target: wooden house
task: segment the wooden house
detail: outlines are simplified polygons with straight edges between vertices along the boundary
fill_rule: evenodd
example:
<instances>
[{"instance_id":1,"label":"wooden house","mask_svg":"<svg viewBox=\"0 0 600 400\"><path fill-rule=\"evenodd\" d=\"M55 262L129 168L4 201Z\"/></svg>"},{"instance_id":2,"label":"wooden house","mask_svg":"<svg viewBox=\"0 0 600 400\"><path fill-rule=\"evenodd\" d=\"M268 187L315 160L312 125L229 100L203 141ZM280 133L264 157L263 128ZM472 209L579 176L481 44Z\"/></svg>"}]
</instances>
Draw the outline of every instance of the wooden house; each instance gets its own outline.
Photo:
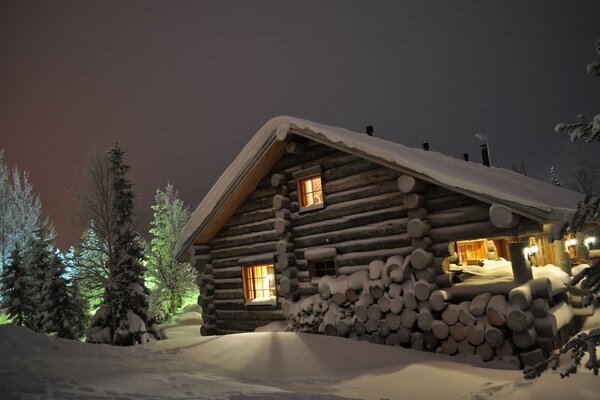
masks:
<instances>
[{"instance_id":1,"label":"wooden house","mask_svg":"<svg viewBox=\"0 0 600 400\"><path fill-rule=\"evenodd\" d=\"M547 237L553 226L571 217L582 195L511 171L448 157L439 153L411 148L372 136L290 117L276 117L262 127L230 165L195 210L178 243L175 255L191 262L199 272L198 281L204 320L202 335L222 334L249 331L270 322L287 318L299 330L324 332L391 344L403 343L434 350L450 338L449 329L462 324L453 343L446 343L443 352L455 353L467 328L483 321L490 299L501 296L506 301L495 308L503 310L497 318L505 321L511 291L530 280L531 276L486 281L487 288L462 292L465 283L459 283L461 268L480 268L481 259L511 260L510 243L525 242L528 266L554 264L568 271L570 265L564 241L548 242ZM539 282L525 290L520 323L530 336L541 336L533 330L532 301L541 296L535 318L545 318L559 300L551 298L562 291ZM479 295L478 301L488 300L474 312L467 309L459 321L459 304ZM481 351L486 357L492 347L507 346L503 336ZM478 351L478 345L465 343L466 353ZM519 348L531 349L529 335ZM556 322L547 335L556 335ZM333 325L325 329L327 317ZM447 319L444 328L437 322Z\"/></svg>"}]
</instances>

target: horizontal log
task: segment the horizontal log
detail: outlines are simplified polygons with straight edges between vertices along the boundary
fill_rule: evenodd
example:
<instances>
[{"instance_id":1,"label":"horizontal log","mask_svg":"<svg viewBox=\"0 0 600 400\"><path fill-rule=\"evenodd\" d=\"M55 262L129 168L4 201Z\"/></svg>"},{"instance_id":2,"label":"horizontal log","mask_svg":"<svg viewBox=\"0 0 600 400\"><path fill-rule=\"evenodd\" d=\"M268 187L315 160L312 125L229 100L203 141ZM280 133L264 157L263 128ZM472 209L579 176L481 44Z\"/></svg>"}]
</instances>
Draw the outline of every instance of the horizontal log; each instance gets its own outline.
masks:
<instances>
[{"instance_id":1,"label":"horizontal log","mask_svg":"<svg viewBox=\"0 0 600 400\"><path fill-rule=\"evenodd\" d=\"M507 229L498 228L492 225L491 222L479 222L443 227L432 228L429 235L434 242L438 242L460 240L477 239L482 237L505 236L515 236L542 232L539 224L530 220L524 220L518 227Z\"/></svg>"},{"instance_id":2,"label":"horizontal log","mask_svg":"<svg viewBox=\"0 0 600 400\"><path fill-rule=\"evenodd\" d=\"M390 249L386 249L377 251L371 251L351 253L341 254L336 257L336 262L339 267L355 265L367 265L372 261L378 259L382 260L394 255L402 255L404 256L410 254L412 247L407 247Z\"/></svg>"},{"instance_id":3,"label":"horizontal log","mask_svg":"<svg viewBox=\"0 0 600 400\"><path fill-rule=\"evenodd\" d=\"M427 219L431 227L439 227L453 225L459 225L472 222L480 222L489 220L489 205L481 204L467 206L429 213Z\"/></svg>"},{"instance_id":4,"label":"horizontal log","mask_svg":"<svg viewBox=\"0 0 600 400\"><path fill-rule=\"evenodd\" d=\"M402 205L402 194L384 194L366 198L362 198L342 203L330 205L317 212L307 213L300 213L296 212L291 215L294 227L316 222L320 222L341 217L347 217L357 213L365 213L369 211L379 210ZM402 209L398 209L398 213L393 217L400 218L404 216ZM294 232L294 236L301 236L296 229Z\"/></svg>"},{"instance_id":5,"label":"horizontal log","mask_svg":"<svg viewBox=\"0 0 600 400\"><path fill-rule=\"evenodd\" d=\"M292 231L295 237L303 237L315 234L338 231L359 226L382 224L389 220L397 220L406 217L406 209L402 206L392 206L394 207L380 208L365 212L354 212L348 211L348 215L344 215L340 218L334 218L302 225L298 225L294 224Z\"/></svg>"},{"instance_id":6,"label":"horizontal log","mask_svg":"<svg viewBox=\"0 0 600 400\"><path fill-rule=\"evenodd\" d=\"M217 238L214 239L209 243L213 251L220 249L241 246L251 244L274 241L278 239L278 235L273 229L268 231L258 232L254 233L244 234L237 236L233 236Z\"/></svg>"},{"instance_id":7,"label":"horizontal log","mask_svg":"<svg viewBox=\"0 0 600 400\"><path fill-rule=\"evenodd\" d=\"M218 279L214 281L214 284L215 290L236 289L238 289L243 288L243 284L241 278L231 278L227 279Z\"/></svg>"},{"instance_id":8,"label":"horizontal log","mask_svg":"<svg viewBox=\"0 0 600 400\"><path fill-rule=\"evenodd\" d=\"M214 269L213 275L214 279L219 279L238 278L241 280L242 275L241 266L237 265L233 267L217 268Z\"/></svg>"},{"instance_id":9,"label":"horizontal log","mask_svg":"<svg viewBox=\"0 0 600 400\"><path fill-rule=\"evenodd\" d=\"M333 232L320 233L307 236L300 236L297 231L294 231L294 243L297 248L305 248L326 245L330 245L341 242L366 238L369 239L375 236L387 236L402 233L406 233L406 226L409 221L405 218L401 218L394 220L390 220L380 223L364 226L359 226L340 230ZM408 235L406 240L409 240Z\"/></svg>"},{"instance_id":10,"label":"horizontal log","mask_svg":"<svg viewBox=\"0 0 600 400\"><path fill-rule=\"evenodd\" d=\"M276 173L290 175L294 172L303 169L316 165L323 165L323 169L325 167L324 163L326 159L333 160L338 160L343 159L347 156L345 154L331 147L320 144L314 146L310 141L305 143L304 143L307 147L305 152L301 154L289 154L279 160L274 166L272 170Z\"/></svg>"},{"instance_id":11,"label":"horizontal log","mask_svg":"<svg viewBox=\"0 0 600 400\"><path fill-rule=\"evenodd\" d=\"M396 192L395 181L392 179L384 181L369 185L367 185L331 194L327 192L326 198L327 204L330 205L346 202L360 198L365 198L383 194L394 193ZM295 194L290 192L290 200L297 200L297 192Z\"/></svg>"},{"instance_id":12,"label":"horizontal log","mask_svg":"<svg viewBox=\"0 0 600 400\"><path fill-rule=\"evenodd\" d=\"M481 204L481 202L477 200L457 193L447 195L434 198L426 198L425 205L424 207L431 213L450 209L459 208L465 206L477 204Z\"/></svg>"},{"instance_id":13,"label":"horizontal log","mask_svg":"<svg viewBox=\"0 0 600 400\"><path fill-rule=\"evenodd\" d=\"M358 160L340 165L323 171L322 176L324 180L328 182L347 177L352 176L366 172L375 169L380 168L379 165L367 160L363 159L358 159Z\"/></svg>"},{"instance_id":14,"label":"horizontal log","mask_svg":"<svg viewBox=\"0 0 600 400\"><path fill-rule=\"evenodd\" d=\"M235 210L234 215L238 214L243 214L254 211L261 210L268 208L272 206L272 198L266 197L262 197L264 198L260 198L249 200L247 200Z\"/></svg>"},{"instance_id":15,"label":"horizontal log","mask_svg":"<svg viewBox=\"0 0 600 400\"><path fill-rule=\"evenodd\" d=\"M215 288L215 291L214 296L215 300L226 299L244 299L244 293L243 289L224 289L216 290Z\"/></svg>"},{"instance_id":16,"label":"horizontal log","mask_svg":"<svg viewBox=\"0 0 600 400\"><path fill-rule=\"evenodd\" d=\"M270 231L274 229L275 218L272 213L270 218L247 224L230 226L222 228L213 240L214 240L226 237L235 236L254 233L259 232Z\"/></svg>"},{"instance_id":17,"label":"horizontal log","mask_svg":"<svg viewBox=\"0 0 600 400\"><path fill-rule=\"evenodd\" d=\"M271 252L275 253L277 248L277 244L274 240L273 242L261 243L242 246L232 247L223 249L215 250L212 253L213 259L217 259L237 257L254 254ZM214 260L213 263L214 266Z\"/></svg>"},{"instance_id":18,"label":"horizontal log","mask_svg":"<svg viewBox=\"0 0 600 400\"><path fill-rule=\"evenodd\" d=\"M324 191L327 193L335 193L370 184L384 181L398 177L399 173L390 169L383 167L373 169L342 178L324 182Z\"/></svg>"},{"instance_id":19,"label":"horizontal log","mask_svg":"<svg viewBox=\"0 0 600 400\"><path fill-rule=\"evenodd\" d=\"M245 225L257 222L263 222L274 217L274 212L270 203L269 207L264 209L247 212L245 213L235 214L224 224L224 228L227 228L240 225Z\"/></svg>"}]
</instances>

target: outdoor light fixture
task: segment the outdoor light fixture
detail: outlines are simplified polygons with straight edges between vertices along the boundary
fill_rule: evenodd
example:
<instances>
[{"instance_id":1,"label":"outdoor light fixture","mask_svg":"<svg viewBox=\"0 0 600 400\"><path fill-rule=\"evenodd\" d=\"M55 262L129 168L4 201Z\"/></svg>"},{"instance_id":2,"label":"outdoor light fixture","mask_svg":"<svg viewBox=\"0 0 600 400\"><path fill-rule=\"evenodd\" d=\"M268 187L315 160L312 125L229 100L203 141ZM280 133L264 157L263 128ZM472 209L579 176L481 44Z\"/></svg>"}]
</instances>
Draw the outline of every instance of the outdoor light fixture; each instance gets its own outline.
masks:
<instances>
[{"instance_id":1,"label":"outdoor light fixture","mask_svg":"<svg viewBox=\"0 0 600 400\"><path fill-rule=\"evenodd\" d=\"M596 242L596 238L594 237L589 237L584 240L584 244L588 247L590 247L591 244Z\"/></svg>"},{"instance_id":2,"label":"outdoor light fixture","mask_svg":"<svg viewBox=\"0 0 600 400\"><path fill-rule=\"evenodd\" d=\"M568 251L568 248L576 245L577 244L577 240L575 239L570 239L566 241L565 245Z\"/></svg>"}]
</instances>

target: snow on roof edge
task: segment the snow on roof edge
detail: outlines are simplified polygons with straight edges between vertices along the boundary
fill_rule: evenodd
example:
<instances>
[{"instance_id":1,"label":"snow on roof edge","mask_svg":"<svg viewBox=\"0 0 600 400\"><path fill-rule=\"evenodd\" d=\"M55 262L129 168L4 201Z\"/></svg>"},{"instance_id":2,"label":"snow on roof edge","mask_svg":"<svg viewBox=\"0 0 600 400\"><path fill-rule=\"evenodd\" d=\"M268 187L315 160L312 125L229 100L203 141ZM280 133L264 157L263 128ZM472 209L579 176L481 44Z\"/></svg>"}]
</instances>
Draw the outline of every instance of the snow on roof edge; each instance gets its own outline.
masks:
<instances>
[{"instance_id":1,"label":"snow on roof edge","mask_svg":"<svg viewBox=\"0 0 600 400\"><path fill-rule=\"evenodd\" d=\"M373 137L343 128L334 127L291 116L278 116L265 123L246 145L219 178L192 214L177 243L175 252L177 257L181 257L183 253L191 244L224 195L234 188L236 180L247 168L251 168L255 164L257 153L265 152L270 138L272 141L279 126L285 126L312 132L329 142L337 144L369 154L381 160L415 172L445 186L476 194L482 194L499 200L540 210L549 215L557 208L574 211L583 195L572 191L530 178L515 172L499 168L489 167L473 162L468 162L436 152L412 148L377 137Z\"/></svg>"}]
</instances>

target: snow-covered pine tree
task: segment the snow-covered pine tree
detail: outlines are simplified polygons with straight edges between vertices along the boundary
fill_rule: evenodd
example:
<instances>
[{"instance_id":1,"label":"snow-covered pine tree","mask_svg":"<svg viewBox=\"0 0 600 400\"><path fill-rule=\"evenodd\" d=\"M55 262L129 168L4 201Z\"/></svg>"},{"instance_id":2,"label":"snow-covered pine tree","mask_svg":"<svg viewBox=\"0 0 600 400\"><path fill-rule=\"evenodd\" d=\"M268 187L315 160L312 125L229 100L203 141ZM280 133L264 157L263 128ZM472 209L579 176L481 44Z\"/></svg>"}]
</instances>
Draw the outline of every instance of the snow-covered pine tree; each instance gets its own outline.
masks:
<instances>
[{"instance_id":1,"label":"snow-covered pine tree","mask_svg":"<svg viewBox=\"0 0 600 400\"><path fill-rule=\"evenodd\" d=\"M550 169L550 173L552 181L552 185L553 184L557 186L561 186L561 184L557 174L554 166L551 166Z\"/></svg>"},{"instance_id":2,"label":"snow-covered pine tree","mask_svg":"<svg viewBox=\"0 0 600 400\"><path fill-rule=\"evenodd\" d=\"M149 280L155 284L151 292L151 308L154 315L166 314L167 317L175 314L178 305L187 293L197 289L195 281L196 273L188 262L180 263L174 256L175 245L190 215L189 210L179 198L172 185L168 184L164 191L157 189L155 197L155 204L151 207L154 211L154 219L151 223L152 227L150 231L153 237L150 244L150 249L148 253L147 274Z\"/></svg>"},{"instance_id":3,"label":"snow-covered pine tree","mask_svg":"<svg viewBox=\"0 0 600 400\"><path fill-rule=\"evenodd\" d=\"M1 282L2 302L0 307L12 321L13 324L23 326L27 320L31 315L33 308L31 293L29 289L25 268L18 243L14 248L1 276Z\"/></svg>"},{"instance_id":4,"label":"snow-covered pine tree","mask_svg":"<svg viewBox=\"0 0 600 400\"><path fill-rule=\"evenodd\" d=\"M144 277L145 270L141 262L143 255L142 249L137 234L133 228L134 218L134 195L132 191L132 184L126 179L125 175L129 167L123 163L123 149L116 143L109 152L114 193L114 201L113 205L117 221L116 227L113 233L115 239L113 251L109 260L110 272L110 280L106 289L103 303L92 320L92 325L88 331L88 341L95 343L106 343L108 338L113 345L131 345L147 342L150 334L159 337L158 333L153 329L153 322L149 316L147 296L149 292L145 286Z\"/></svg>"},{"instance_id":5,"label":"snow-covered pine tree","mask_svg":"<svg viewBox=\"0 0 600 400\"><path fill-rule=\"evenodd\" d=\"M70 339L78 339L83 332L82 325L85 321L85 304L81 302L81 298L77 291L77 287L69 286L70 282L65 276L66 271L66 267L59 255L55 252L50 265L45 283L44 283L41 296L42 300L41 307L42 321L41 326L43 331L47 333L55 333L58 337Z\"/></svg>"},{"instance_id":6,"label":"snow-covered pine tree","mask_svg":"<svg viewBox=\"0 0 600 400\"><path fill-rule=\"evenodd\" d=\"M43 331L43 327L42 323L43 317L41 310L42 301L42 292L53 258L51 242L53 238L53 234L44 223L39 223L32 236L28 241L27 247L28 251L25 257L25 267L27 284L31 291L31 301L33 305L33 311L27 317L24 324L31 329L38 331Z\"/></svg>"}]
</instances>

